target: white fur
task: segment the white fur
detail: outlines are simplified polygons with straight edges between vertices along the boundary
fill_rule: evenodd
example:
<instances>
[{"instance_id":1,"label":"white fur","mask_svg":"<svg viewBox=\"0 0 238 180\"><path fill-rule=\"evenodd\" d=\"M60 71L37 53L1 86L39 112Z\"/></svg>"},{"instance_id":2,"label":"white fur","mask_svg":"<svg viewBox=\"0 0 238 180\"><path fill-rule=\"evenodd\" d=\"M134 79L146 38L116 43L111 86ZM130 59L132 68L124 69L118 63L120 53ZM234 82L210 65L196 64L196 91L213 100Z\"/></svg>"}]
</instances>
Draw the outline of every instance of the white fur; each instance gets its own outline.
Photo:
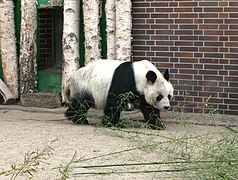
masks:
<instances>
[{"instance_id":1,"label":"white fur","mask_svg":"<svg viewBox=\"0 0 238 180\"><path fill-rule=\"evenodd\" d=\"M114 71L120 64L124 62L125 61L105 60L97 60L92 62L91 62L84 67L79 69L74 75L71 79L70 82L71 84L69 85L70 91L70 95L69 102L72 97L79 92L87 91L92 93L95 103L96 107L94 108L99 109L103 109L105 106L108 93L112 79Z\"/></svg>"},{"instance_id":2,"label":"white fur","mask_svg":"<svg viewBox=\"0 0 238 180\"><path fill-rule=\"evenodd\" d=\"M160 109L164 109L164 107L169 107L170 105L170 101L168 98L169 93L173 98L173 92L174 90L171 83L166 80L161 73L152 63L147 60L143 60L134 63L134 68L136 85L137 89L140 93L145 95L145 98L147 102L148 103L156 108ZM150 83L148 83L146 77L146 73L150 70L156 73L157 77L157 78L154 84ZM163 95L163 99L162 100L158 102L156 98L159 94Z\"/></svg>"}]
</instances>

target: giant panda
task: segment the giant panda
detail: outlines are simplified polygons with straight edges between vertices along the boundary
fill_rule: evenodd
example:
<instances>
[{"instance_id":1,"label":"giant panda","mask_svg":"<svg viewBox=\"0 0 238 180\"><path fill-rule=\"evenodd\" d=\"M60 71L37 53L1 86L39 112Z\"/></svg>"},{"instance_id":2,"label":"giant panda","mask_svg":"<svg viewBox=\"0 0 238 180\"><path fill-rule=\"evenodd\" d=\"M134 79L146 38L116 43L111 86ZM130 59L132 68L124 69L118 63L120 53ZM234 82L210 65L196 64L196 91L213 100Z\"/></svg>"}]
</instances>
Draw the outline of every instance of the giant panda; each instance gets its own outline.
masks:
<instances>
[{"instance_id":1,"label":"giant panda","mask_svg":"<svg viewBox=\"0 0 238 180\"><path fill-rule=\"evenodd\" d=\"M133 102L136 98L140 98L140 109L149 125L152 129L163 129L164 125L160 120L160 110L168 110L170 107L170 101L173 96L173 87L169 80L169 74L168 70L163 74L150 62L148 60L144 60L133 62L114 60L96 60L79 69L74 73L68 81L64 90L63 91L65 99L68 104L68 108L65 113L66 117L75 123L82 124L88 124L88 121L86 117L89 108L94 108L104 110L104 118L102 123L107 126L116 126L120 124L120 120L119 120L121 112L126 105L130 102ZM127 99L129 102L121 102L124 93L134 94ZM118 108L118 104L123 107Z\"/></svg>"}]
</instances>

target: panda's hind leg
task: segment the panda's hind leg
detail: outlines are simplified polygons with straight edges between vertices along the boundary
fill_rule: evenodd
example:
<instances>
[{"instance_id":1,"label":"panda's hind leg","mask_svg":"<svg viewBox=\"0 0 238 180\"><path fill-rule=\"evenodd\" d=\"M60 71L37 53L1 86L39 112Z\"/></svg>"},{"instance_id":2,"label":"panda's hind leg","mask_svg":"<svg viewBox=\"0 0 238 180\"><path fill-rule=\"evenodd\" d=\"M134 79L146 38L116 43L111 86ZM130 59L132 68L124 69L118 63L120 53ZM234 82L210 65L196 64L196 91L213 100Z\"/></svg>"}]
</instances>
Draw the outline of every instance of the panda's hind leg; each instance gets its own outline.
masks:
<instances>
[{"instance_id":1,"label":"panda's hind leg","mask_svg":"<svg viewBox=\"0 0 238 180\"><path fill-rule=\"evenodd\" d=\"M84 95L83 97L78 95L73 98L72 102L68 104L68 108L65 113L65 116L70 120L76 124L88 124L87 115L87 113L90 108L90 107L94 106L94 102L90 95Z\"/></svg>"},{"instance_id":2,"label":"panda's hind leg","mask_svg":"<svg viewBox=\"0 0 238 180\"><path fill-rule=\"evenodd\" d=\"M145 100L144 96L140 97L140 109L143 114L144 117L150 128L155 129L161 130L165 129L165 125L163 123L160 119L160 110L155 108L147 103Z\"/></svg>"}]
</instances>

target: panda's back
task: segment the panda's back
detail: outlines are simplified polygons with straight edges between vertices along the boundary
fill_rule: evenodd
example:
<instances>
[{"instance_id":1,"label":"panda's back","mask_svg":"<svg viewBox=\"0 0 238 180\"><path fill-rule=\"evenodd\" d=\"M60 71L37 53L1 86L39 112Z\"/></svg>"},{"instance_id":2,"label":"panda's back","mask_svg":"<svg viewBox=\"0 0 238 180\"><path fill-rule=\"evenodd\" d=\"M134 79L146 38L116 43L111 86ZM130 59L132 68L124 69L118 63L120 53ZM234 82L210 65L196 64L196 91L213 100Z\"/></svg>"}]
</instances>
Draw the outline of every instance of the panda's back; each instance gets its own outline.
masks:
<instances>
[{"instance_id":1,"label":"panda's back","mask_svg":"<svg viewBox=\"0 0 238 180\"><path fill-rule=\"evenodd\" d=\"M96 109L103 109L105 106L108 94L108 93L115 70L120 64L124 62L125 61L107 60L97 60L95 61L90 63L86 66L78 70L75 77L79 78L76 80L78 84L79 89L77 90L80 92L84 92L86 91L92 94L94 102L95 102Z\"/></svg>"}]
</instances>

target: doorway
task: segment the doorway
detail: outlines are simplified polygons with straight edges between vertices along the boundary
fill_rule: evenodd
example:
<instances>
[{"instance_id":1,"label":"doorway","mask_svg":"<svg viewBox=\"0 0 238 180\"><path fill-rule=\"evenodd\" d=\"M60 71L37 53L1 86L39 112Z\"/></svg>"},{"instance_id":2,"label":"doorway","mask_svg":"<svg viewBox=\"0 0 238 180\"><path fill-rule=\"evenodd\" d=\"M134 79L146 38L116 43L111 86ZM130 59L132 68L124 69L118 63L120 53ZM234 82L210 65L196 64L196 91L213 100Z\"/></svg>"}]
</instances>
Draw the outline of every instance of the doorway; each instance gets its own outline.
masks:
<instances>
[{"instance_id":1,"label":"doorway","mask_svg":"<svg viewBox=\"0 0 238 180\"><path fill-rule=\"evenodd\" d=\"M38 11L38 16L37 49L37 55L38 77L38 92L61 92L62 66L62 45L63 23L63 8L39 8Z\"/></svg>"}]
</instances>

